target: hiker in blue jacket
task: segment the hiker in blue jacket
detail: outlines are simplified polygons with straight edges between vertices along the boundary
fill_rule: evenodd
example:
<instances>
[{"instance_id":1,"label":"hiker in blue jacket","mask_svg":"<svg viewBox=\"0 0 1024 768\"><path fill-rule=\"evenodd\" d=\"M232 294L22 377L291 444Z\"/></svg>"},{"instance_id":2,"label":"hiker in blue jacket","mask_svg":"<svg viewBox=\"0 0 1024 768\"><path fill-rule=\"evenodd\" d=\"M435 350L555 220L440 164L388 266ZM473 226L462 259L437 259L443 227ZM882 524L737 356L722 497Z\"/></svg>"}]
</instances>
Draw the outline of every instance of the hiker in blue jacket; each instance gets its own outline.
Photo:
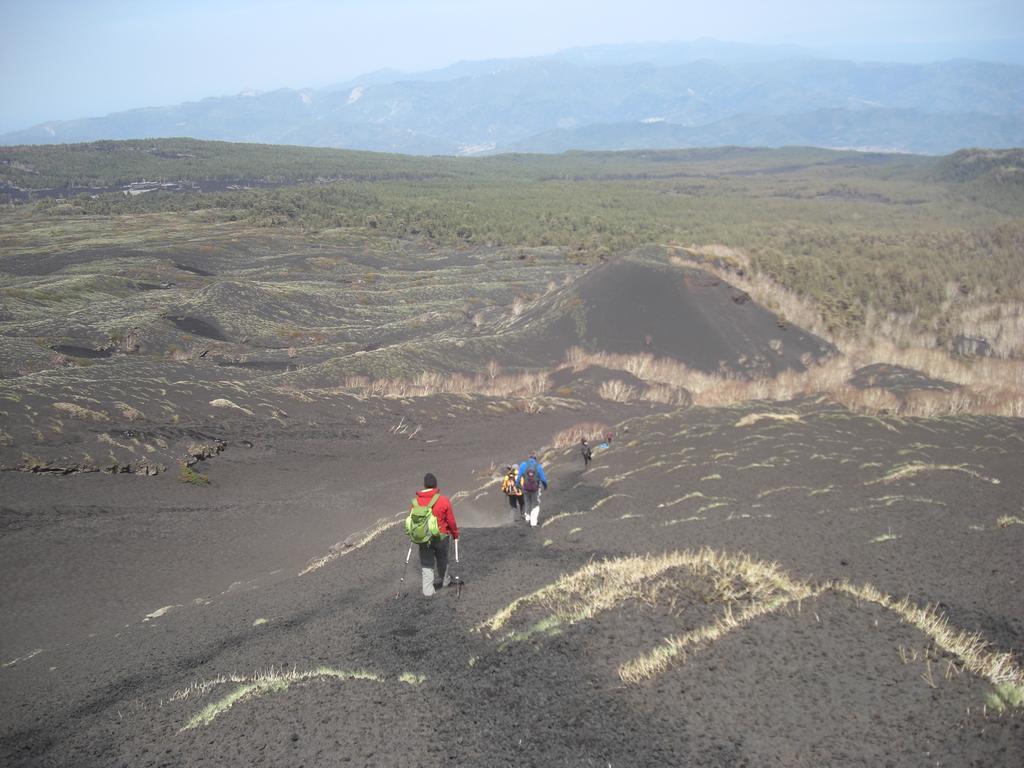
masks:
<instances>
[{"instance_id":1,"label":"hiker in blue jacket","mask_svg":"<svg viewBox=\"0 0 1024 768\"><path fill-rule=\"evenodd\" d=\"M538 460L535 451L531 451L528 459L519 465L517 476L517 483L523 492L525 503L525 511L524 515L529 522L534 528L538 523L539 511L539 500L541 488L546 491L549 486L542 466Z\"/></svg>"}]
</instances>

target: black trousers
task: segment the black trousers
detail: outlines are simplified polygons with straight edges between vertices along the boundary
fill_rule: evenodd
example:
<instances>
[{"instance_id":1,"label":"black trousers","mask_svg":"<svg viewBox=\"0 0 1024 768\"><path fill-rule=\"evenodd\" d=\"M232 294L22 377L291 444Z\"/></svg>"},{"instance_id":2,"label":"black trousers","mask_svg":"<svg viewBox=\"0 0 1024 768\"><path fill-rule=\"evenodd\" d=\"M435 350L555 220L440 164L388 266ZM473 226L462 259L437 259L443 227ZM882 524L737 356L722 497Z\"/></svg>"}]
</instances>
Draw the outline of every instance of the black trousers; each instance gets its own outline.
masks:
<instances>
[{"instance_id":1,"label":"black trousers","mask_svg":"<svg viewBox=\"0 0 1024 768\"><path fill-rule=\"evenodd\" d=\"M447 586L450 580L447 574L450 537L446 536L418 545L422 577L422 590L425 597L434 594L436 586Z\"/></svg>"},{"instance_id":2,"label":"black trousers","mask_svg":"<svg viewBox=\"0 0 1024 768\"><path fill-rule=\"evenodd\" d=\"M522 515L525 509L524 502L524 496L520 494L521 495L508 495L508 499L513 523L517 521L517 514Z\"/></svg>"}]
</instances>

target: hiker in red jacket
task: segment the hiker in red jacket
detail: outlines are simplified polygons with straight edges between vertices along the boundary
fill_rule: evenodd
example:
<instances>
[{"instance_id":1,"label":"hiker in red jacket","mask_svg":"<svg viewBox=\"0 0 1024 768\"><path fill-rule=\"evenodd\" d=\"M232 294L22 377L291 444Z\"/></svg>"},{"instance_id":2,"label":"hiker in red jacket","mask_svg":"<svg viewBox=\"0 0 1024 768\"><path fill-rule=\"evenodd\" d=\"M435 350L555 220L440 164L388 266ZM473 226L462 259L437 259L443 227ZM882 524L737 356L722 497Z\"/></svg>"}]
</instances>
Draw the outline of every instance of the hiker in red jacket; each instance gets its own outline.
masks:
<instances>
[{"instance_id":1,"label":"hiker in red jacket","mask_svg":"<svg viewBox=\"0 0 1024 768\"><path fill-rule=\"evenodd\" d=\"M430 472L424 476L424 488L416 493L416 502L422 506L428 506L436 495L431 511L437 519L440 536L418 545L422 577L422 589L424 596L432 596L438 588L448 586L451 580L448 572L449 540L460 538L450 499L439 492L436 477Z\"/></svg>"}]
</instances>

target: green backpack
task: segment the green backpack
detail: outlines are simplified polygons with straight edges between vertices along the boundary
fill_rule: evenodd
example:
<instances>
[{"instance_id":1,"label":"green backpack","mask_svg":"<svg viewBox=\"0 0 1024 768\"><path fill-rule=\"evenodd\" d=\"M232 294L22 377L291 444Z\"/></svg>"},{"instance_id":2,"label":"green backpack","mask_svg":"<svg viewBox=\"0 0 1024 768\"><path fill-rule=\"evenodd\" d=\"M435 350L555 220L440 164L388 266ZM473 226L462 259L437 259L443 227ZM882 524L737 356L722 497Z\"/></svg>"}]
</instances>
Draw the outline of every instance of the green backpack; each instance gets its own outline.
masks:
<instances>
[{"instance_id":1,"label":"green backpack","mask_svg":"<svg viewBox=\"0 0 1024 768\"><path fill-rule=\"evenodd\" d=\"M440 496L438 492L426 506L419 505L417 498L413 500L410 512L405 521L405 532L414 544L422 544L441 537L437 518L433 513L432 508Z\"/></svg>"}]
</instances>

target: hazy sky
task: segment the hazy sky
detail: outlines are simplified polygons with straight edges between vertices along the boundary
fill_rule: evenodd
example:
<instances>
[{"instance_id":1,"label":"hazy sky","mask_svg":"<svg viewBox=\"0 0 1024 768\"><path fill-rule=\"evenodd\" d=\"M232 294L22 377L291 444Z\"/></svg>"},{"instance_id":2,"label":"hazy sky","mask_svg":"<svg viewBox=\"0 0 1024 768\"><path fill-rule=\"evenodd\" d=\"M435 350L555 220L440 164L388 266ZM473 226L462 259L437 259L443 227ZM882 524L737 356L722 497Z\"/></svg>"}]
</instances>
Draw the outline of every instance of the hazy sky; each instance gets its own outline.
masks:
<instances>
[{"instance_id":1,"label":"hazy sky","mask_svg":"<svg viewBox=\"0 0 1024 768\"><path fill-rule=\"evenodd\" d=\"M732 41L797 44L829 49L850 56L933 58L934 51L999 59L1000 40L1024 37L1024 2L1020 0L704 0L479 0L127 0L0 0L0 131L25 127L46 120L94 116L132 107L162 105L256 88L319 87L383 67L414 71L446 65L458 60L543 54L574 46L607 43L682 40L710 37ZM915 44L891 47L896 41Z\"/></svg>"}]
</instances>

